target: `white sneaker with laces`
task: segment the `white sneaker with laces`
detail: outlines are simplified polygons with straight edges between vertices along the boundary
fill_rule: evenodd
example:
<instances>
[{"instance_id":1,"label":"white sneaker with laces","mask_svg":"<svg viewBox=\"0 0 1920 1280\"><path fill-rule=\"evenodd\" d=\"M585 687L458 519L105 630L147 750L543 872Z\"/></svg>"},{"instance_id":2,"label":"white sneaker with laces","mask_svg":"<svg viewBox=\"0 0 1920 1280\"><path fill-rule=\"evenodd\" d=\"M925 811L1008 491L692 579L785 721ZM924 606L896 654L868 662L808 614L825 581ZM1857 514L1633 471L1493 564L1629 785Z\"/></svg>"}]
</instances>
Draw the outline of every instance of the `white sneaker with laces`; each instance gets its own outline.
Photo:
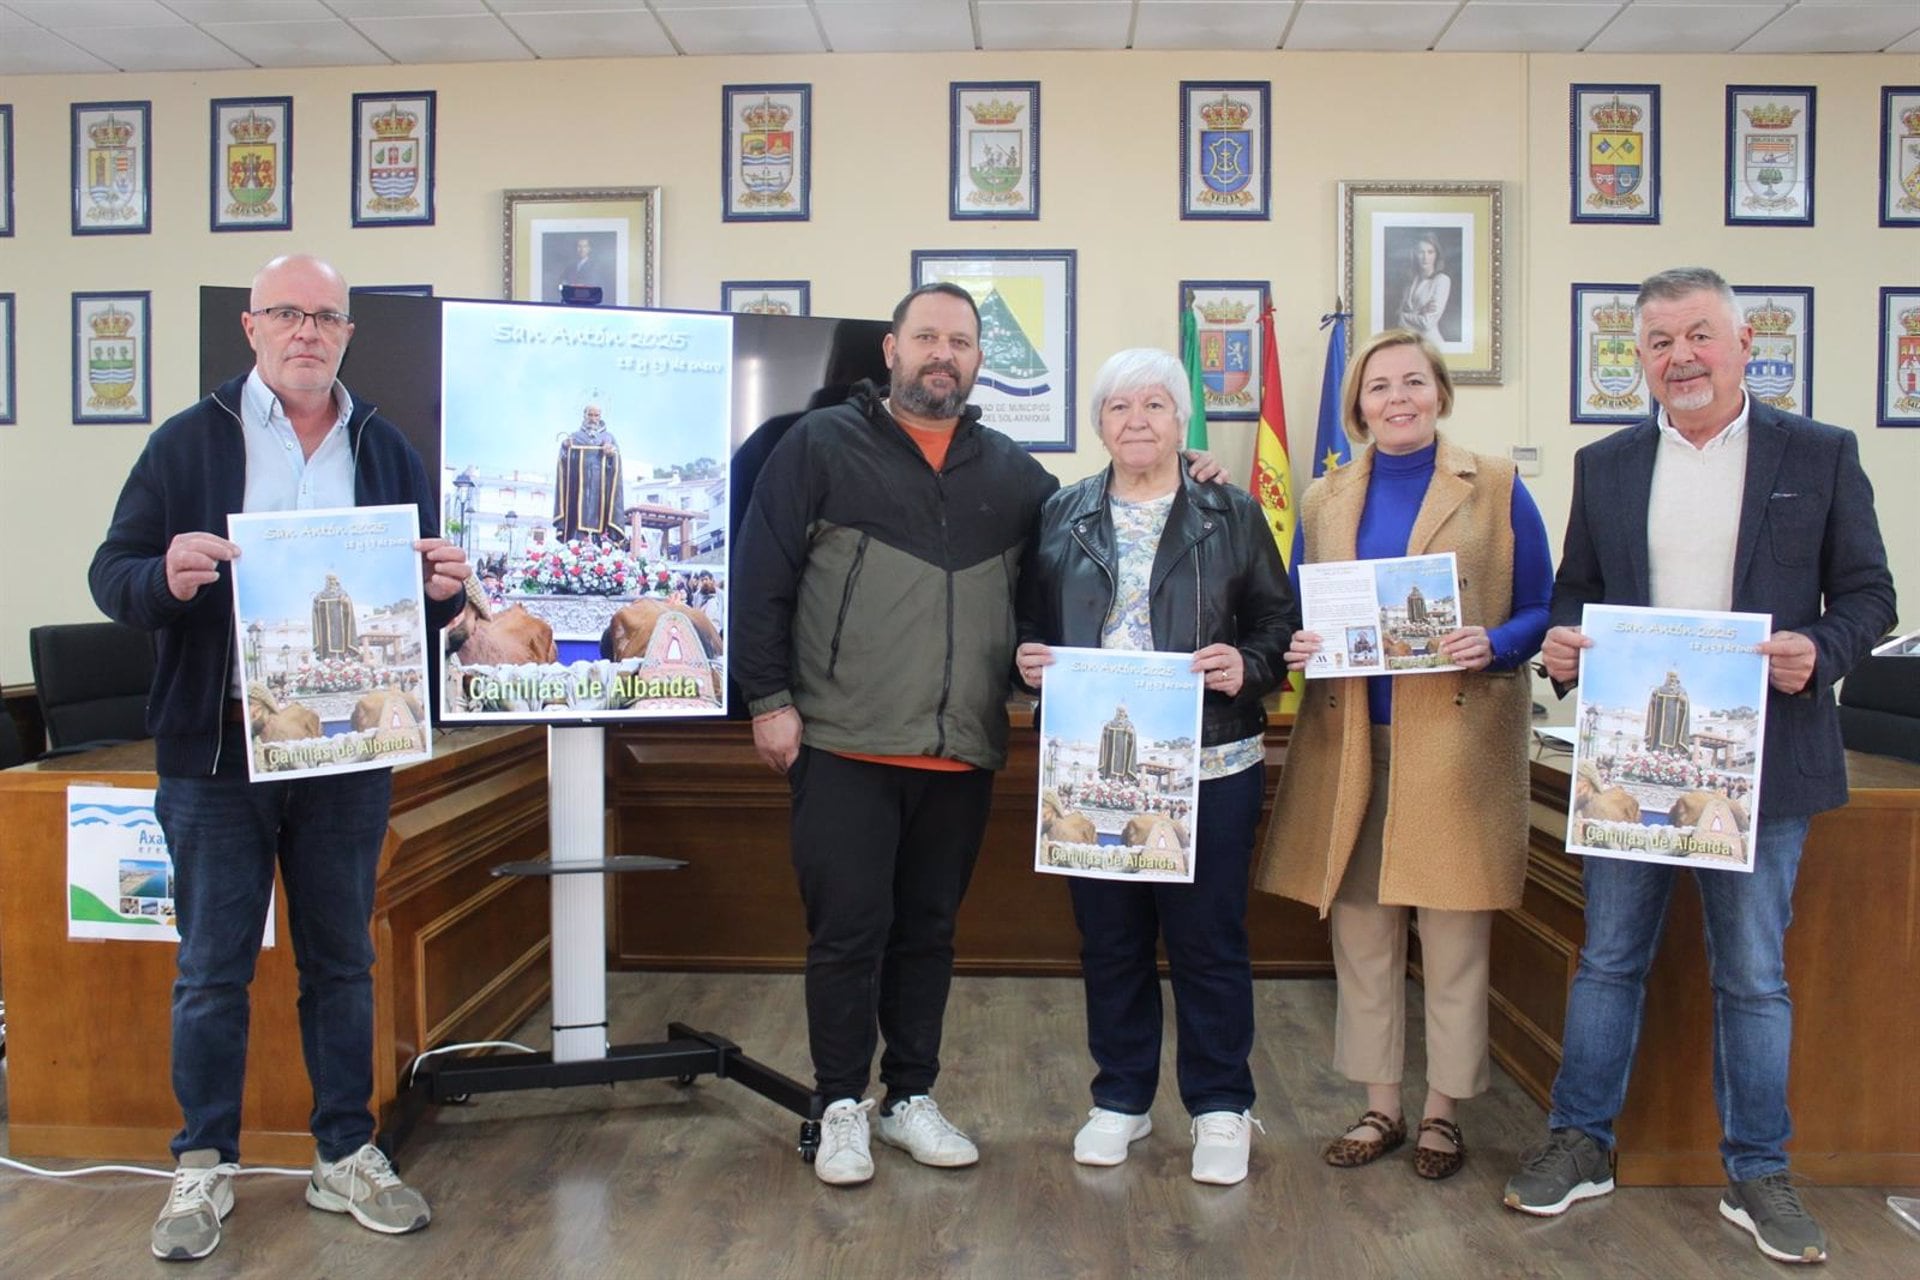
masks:
<instances>
[{"instance_id":1,"label":"white sneaker with laces","mask_svg":"<svg viewBox=\"0 0 1920 1280\"><path fill-rule=\"evenodd\" d=\"M879 1135L884 1142L907 1151L917 1162L934 1167L962 1167L978 1162L979 1154L975 1144L942 1114L936 1102L929 1095L914 1095L888 1113L881 1114L878 1122Z\"/></svg>"},{"instance_id":2,"label":"white sneaker with laces","mask_svg":"<svg viewBox=\"0 0 1920 1280\"><path fill-rule=\"evenodd\" d=\"M1190 1176L1197 1182L1219 1185L1237 1184L1247 1178L1252 1130L1258 1128L1264 1134L1264 1126L1248 1112L1217 1111L1198 1114L1193 1119L1191 1128L1194 1146Z\"/></svg>"},{"instance_id":3,"label":"white sneaker with laces","mask_svg":"<svg viewBox=\"0 0 1920 1280\"><path fill-rule=\"evenodd\" d=\"M830 1104L822 1115L820 1144L816 1152L813 1167L818 1180L831 1185L854 1185L868 1182L873 1177L874 1168L870 1153L869 1115L876 1105L873 1099L856 1102L849 1097Z\"/></svg>"},{"instance_id":4,"label":"white sneaker with laces","mask_svg":"<svg viewBox=\"0 0 1920 1280\"><path fill-rule=\"evenodd\" d=\"M349 1214L365 1228L384 1234L405 1234L425 1228L432 1217L425 1197L403 1183L392 1169L386 1155L370 1142L339 1161L325 1161L316 1153L312 1175L304 1193L309 1206L329 1212Z\"/></svg>"},{"instance_id":5,"label":"white sneaker with laces","mask_svg":"<svg viewBox=\"0 0 1920 1280\"><path fill-rule=\"evenodd\" d=\"M168 1201L152 1227L150 1246L154 1257L172 1261L196 1260L210 1255L221 1241L221 1222L231 1213L234 1202L231 1179L238 1171L238 1164L221 1162L217 1151L210 1149L182 1152L172 1183Z\"/></svg>"},{"instance_id":6,"label":"white sneaker with laces","mask_svg":"<svg viewBox=\"0 0 1920 1280\"><path fill-rule=\"evenodd\" d=\"M1150 1116L1121 1113L1096 1106L1089 1111L1089 1119L1075 1135L1073 1151L1075 1162L1085 1165L1106 1167L1120 1164L1128 1158L1130 1144L1149 1135L1153 1129Z\"/></svg>"}]
</instances>

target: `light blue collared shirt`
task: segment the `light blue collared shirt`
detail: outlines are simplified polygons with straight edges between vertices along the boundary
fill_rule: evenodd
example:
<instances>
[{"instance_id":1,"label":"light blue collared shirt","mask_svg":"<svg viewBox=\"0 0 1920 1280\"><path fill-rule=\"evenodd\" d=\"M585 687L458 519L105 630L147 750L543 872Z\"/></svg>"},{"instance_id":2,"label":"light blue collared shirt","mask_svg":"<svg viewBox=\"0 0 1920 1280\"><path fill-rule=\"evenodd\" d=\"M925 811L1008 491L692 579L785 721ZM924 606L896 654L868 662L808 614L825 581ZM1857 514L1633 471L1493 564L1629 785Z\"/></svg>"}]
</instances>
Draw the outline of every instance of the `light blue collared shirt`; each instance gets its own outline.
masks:
<instances>
[{"instance_id":1,"label":"light blue collared shirt","mask_svg":"<svg viewBox=\"0 0 1920 1280\"><path fill-rule=\"evenodd\" d=\"M352 408L351 396L337 379L333 385L336 421L310 457L305 454L277 395L264 383L256 367L244 383L240 413L246 456L245 513L347 507L355 505L354 464L346 427Z\"/></svg>"}]
</instances>

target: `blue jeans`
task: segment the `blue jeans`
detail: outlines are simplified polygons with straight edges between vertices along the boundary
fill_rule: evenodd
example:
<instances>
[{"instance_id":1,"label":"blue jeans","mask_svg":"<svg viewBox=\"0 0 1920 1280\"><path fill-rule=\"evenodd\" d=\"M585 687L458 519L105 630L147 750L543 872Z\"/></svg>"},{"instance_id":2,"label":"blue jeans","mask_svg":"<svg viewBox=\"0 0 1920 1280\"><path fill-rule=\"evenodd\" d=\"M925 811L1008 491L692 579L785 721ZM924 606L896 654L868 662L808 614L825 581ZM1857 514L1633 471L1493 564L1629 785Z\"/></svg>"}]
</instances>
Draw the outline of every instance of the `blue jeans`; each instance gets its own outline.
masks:
<instances>
[{"instance_id":1,"label":"blue jeans","mask_svg":"<svg viewBox=\"0 0 1920 1280\"><path fill-rule=\"evenodd\" d=\"M215 1149L223 1161L237 1161L249 1025L248 988L255 970L278 860L298 971L298 1015L306 1066L314 1098L310 1126L323 1159L339 1160L371 1140L375 1124L368 1106L373 1086L373 1002L370 970L374 957L369 931L378 862L388 823L392 773L385 769L301 780L248 783L238 728L230 727L222 748L223 770L213 777L161 777L155 804L175 868L175 906L181 939L172 1011L172 1084L185 1121L171 1151Z\"/></svg>"},{"instance_id":2,"label":"blue jeans","mask_svg":"<svg viewBox=\"0 0 1920 1280\"><path fill-rule=\"evenodd\" d=\"M1080 933L1089 1045L1097 1070L1091 1089L1095 1106L1135 1116L1149 1112L1157 1090L1161 1057L1162 999L1156 964L1156 941L1164 938L1176 1008L1178 1084L1188 1113L1250 1110L1255 1094L1248 1058L1254 1041L1253 1000L1246 918L1251 851L1263 795L1265 770L1257 765L1227 777L1201 782L1195 821L1195 882L1134 884L1123 881L1071 878L1070 895Z\"/></svg>"},{"instance_id":3,"label":"blue jeans","mask_svg":"<svg viewBox=\"0 0 1920 1280\"><path fill-rule=\"evenodd\" d=\"M1713 1004L1713 1087L1724 1136L1720 1148L1729 1179L1744 1181L1786 1169L1791 1123L1786 1099L1793 1014L1785 977L1784 936L1792 916L1792 898L1808 817L1763 819L1751 873L1700 869L1695 875L1702 903ZM1610 1150L1614 1144L1613 1121L1624 1104L1645 1005L1645 989L1679 868L1591 856L1584 863L1586 937L1568 1001L1561 1068L1553 1085L1549 1127L1581 1129Z\"/></svg>"}]
</instances>

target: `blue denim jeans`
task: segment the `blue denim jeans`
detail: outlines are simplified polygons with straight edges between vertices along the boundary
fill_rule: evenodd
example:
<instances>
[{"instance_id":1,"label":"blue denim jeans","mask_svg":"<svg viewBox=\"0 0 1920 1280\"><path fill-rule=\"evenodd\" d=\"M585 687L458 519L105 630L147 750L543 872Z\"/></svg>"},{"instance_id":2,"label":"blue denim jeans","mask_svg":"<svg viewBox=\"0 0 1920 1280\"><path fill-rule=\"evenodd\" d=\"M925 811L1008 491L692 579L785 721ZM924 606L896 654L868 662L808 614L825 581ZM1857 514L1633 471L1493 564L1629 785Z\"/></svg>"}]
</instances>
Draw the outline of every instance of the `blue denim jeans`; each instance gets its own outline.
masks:
<instances>
[{"instance_id":1,"label":"blue denim jeans","mask_svg":"<svg viewBox=\"0 0 1920 1280\"><path fill-rule=\"evenodd\" d=\"M1156 942L1164 938L1174 998L1178 1038L1176 1063L1181 1099L1190 1114L1251 1109L1255 1094L1248 1060L1254 1036L1253 997L1246 920L1250 858L1263 795L1264 770L1257 766L1201 783L1195 821L1195 882L1132 884L1124 881L1072 878L1069 891L1080 932L1089 1047L1097 1069L1091 1091L1096 1106L1131 1115L1149 1112L1157 1090L1161 1058L1162 1002L1156 963Z\"/></svg>"},{"instance_id":2,"label":"blue denim jeans","mask_svg":"<svg viewBox=\"0 0 1920 1280\"><path fill-rule=\"evenodd\" d=\"M278 861L298 971L298 1014L306 1067L314 1098L310 1124L321 1157L339 1160L372 1139L373 1002L370 969L374 956L369 930L378 862L388 823L392 773L384 769L309 779L248 783L237 727L231 727L222 748L223 770L213 777L161 777L155 804L175 868L175 906L181 939L172 1010L172 1083L185 1123L171 1144L173 1153L214 1148L224 1161L237 1161L249 1025L248 987L254 973Z\"/></svg>"},{"instance_id":3,"label":"blue denim jeans","mask_svg":"<svg viewBox=\"0 0 1920 1280\"><path fill-rule=\"evenodd\" d=\"M1763 819L1751 873L1702 869L1694 873L1702 904L1713 1005L1713 1088L1723 1134L1721 1153L1729 1178L1743 1181L1786 1169L1791 1123L1786 1099L1793 1013L1785 976L1784 937L1792 916L1792 899L1808 817ZM1645 1005L1645 984L1663 929L1678 867L1591 856L1584 862L1586 937L1568 1001L1561 1067L1552 1090L1549 1127L1581 1129L1610 1150L1614 1144L1613 1121L1624 1104Z\"/></svg>"}]
</instances>

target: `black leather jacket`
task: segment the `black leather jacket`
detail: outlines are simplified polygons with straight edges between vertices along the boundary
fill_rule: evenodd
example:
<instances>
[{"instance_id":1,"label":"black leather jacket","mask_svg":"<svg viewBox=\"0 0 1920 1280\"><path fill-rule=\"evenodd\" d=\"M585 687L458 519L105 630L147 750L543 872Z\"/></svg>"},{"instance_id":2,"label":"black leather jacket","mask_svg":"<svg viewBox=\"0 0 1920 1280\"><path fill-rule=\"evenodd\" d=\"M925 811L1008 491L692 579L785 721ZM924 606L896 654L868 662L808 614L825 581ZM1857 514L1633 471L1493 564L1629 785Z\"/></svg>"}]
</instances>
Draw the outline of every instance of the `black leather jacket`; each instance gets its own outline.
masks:
<instances>
[{"instance_id":1,"label":"black leather jacket","mask_svg":"<svg viewBox=\"0 0 1920 1280\"><path fill-rule=\"evenodd\" d=\"M1159 545L1151 577L1150 617L1155 648L1167 652L1191 652L1219 641L1237 646L1246 665L1242 688L1235 698L1208 689L1203 706L1203 745L1216 745L1260 734L1266 722L1262 700L1285 676L1285 652L1300 623L1299 609L1265 515L1249 494L1231 486L1197 483L1182 468L1181 480ZM1042 508L1039 531L1021 574L1020 639L1066 646L1097 648L1116 593L1117 553L1108 502L1111 468L1053 494Z\"/></svg>"}]
</instances>

